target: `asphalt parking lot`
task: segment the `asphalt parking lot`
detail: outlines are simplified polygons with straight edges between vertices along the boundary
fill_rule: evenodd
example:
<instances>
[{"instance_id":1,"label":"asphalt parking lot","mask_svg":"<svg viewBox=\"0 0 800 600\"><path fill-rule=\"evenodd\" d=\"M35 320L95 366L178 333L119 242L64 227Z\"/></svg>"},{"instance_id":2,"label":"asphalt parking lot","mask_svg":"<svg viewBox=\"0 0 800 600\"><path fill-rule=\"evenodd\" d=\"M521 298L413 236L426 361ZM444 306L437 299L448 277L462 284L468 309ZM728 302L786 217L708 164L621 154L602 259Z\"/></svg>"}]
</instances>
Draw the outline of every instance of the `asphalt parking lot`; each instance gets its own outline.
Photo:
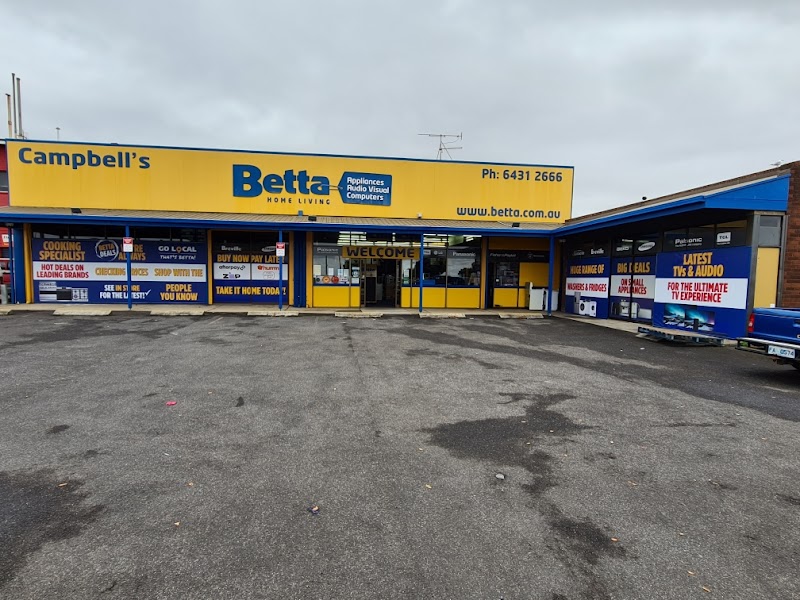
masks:
<instances>
[{"instance_id":1,"label":"asphalt parking lot","mask_svg":"<svg viewBox=\"0 0 800 600\"><path fill-rule=\"evenodd\" d=\"M71 318L29 314L0 317L0 598L194 599L305 598L600 599L799 598L800 589L800 372L730 348L690 348L644 341L630 334L559 319L516 321L482 318L463 320L205 317L125 317Z\"/></svg>"}]
</instances>

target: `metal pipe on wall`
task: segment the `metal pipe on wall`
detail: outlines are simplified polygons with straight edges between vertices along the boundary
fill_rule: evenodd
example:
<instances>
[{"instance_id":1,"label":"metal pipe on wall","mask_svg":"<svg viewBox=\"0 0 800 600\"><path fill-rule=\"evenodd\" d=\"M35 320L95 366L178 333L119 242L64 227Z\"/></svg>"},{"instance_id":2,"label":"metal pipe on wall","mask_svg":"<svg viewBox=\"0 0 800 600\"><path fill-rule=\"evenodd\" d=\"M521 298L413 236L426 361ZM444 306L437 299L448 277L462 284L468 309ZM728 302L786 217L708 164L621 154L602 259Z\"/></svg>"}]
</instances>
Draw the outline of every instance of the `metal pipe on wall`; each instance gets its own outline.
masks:
<instances>
[{"instance_id":1,"label":"metal pipe on wall","mask_svg":"<svg viewBox=\"0 0 800 600\"><path fill-rule=\"evenodd\" d=\"M11 138L13 137L12 120L11 94L6 94L7 105L8 127L8 137Z\"/></svg>"},{"instance_id":2,"label":"metal pipe on wall","mask_svg":"<svg viewBox=\"0 0 800 600\"><path fill-rule=\"evenodd\" d=\"M283 280L282 272L283 264L283 255L279 255L279 283L278 287L279 291L279 310L282 311L283 309L283 290L282 292ZM278 240L281 244L283 241L283 230L279 228L278 235ZM277 255L277 249L276 252Z\"/></svg>"},{"instance_id":3,"label":"metal pipe on wall","mask_svg":"<svg viewBox=\"0 0 800 600\"><path fill-rule=\"evenodd\" d=\"M19 138L23 139L25 138L24 133L22 122L22 116L21 93L20 79L18 76L16 79L17 107L18 113L18 122L17 120L18 132Z\"/></svg>"},{"instance_id":4,"label":"metal pipe on wall","mask_svg":"<svg viewBox=\"0 0 800 600\"><path fill-rule=\"evenodd\" d=\"M423 313L423 298L424 276L424 233L420 235L420 244L419 271L419 313Z\"/></svg>"},{"instance_id":5,"label":"metal pipe on wall","mask_svg":"<svg viewBox=\"0 0 800 600\"><path fill-rule=\"evenodd\" d=\"M15 264L16 256L14 250L14 231L13 224L9 223L7 228L9 237L9 272L11 289L10 300L12 304L17 304L17 290L15 274L16 265Z\"/></svg>"},{"instance_id":6,"label":"metal pipe on wall","mask_svg":"<svg viewBox=\"0 0 800 600\"><path fill-rule=\"evenodd\" d=\"M13 121L13 129L11 137L17 138L17 104L16 81L16 75L12 72L12 84L11 91L12 89Z\"/></svg>"},{"instance_id":7,"label":"metal pipe on wall","mask_svg":"<svg viewBox=\"0 0 800 600\"><path fill-rule=\"evenodd\" d=\"M126 258L127 289L127 300L128 310L132 310L132 261L131 252L125 252ZM125 237L127 238L131 236L130 231L130 226L126 224L125 229Z\"/></svg>"},{"instance_id":8,"label":"metal pipe on wall","mask_svg":"<svg viewBox=\"0 0 800 600\"><path fill-rule=\"evenodd\" d=\"M552 316L552 299L554 283L555 244L555 236L551 233L549 240L549 254L550 252L548 270L548 283L546 303L547 316Z\"/></svg>"}]
</instances>

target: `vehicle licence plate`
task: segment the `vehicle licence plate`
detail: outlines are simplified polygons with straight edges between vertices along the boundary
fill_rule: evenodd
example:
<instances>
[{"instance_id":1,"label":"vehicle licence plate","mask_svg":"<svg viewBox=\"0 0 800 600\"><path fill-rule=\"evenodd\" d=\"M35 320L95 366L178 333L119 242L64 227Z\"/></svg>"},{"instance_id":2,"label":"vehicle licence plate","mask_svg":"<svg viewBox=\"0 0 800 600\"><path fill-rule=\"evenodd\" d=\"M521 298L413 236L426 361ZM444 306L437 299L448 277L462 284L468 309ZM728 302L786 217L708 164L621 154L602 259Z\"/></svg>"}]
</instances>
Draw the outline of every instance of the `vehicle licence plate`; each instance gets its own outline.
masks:
<instances>
[{"instance_id":1,"label":"vehicle licence plate","mask_svg":"<svg viewBox=\"0 0 800 600\"><path fill-rule=\"evenodd\" d=\"M784 358L795 359L795 350L790 348L786 348L775 346L770 345L768 348L768 354Z\"/></svg>"}]
</instances>

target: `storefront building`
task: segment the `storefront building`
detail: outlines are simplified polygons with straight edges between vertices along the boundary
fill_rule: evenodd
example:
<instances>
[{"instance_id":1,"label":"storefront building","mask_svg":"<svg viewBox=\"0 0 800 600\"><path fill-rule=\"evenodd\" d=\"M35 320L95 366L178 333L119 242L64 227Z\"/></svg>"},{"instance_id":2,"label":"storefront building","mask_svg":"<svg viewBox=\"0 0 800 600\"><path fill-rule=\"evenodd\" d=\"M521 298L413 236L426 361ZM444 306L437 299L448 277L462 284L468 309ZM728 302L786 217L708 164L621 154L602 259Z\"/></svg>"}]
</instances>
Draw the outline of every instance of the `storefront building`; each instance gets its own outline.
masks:
<instances>
[{"instance_id":1,"label":"storefront building","mask_svg":"<svg viewBox=\"0 0 800 600\"><path fill-rule=\"evenodd\" d=\"M529 308L530 289L552 289L558 258L551 232L571 216L573 171L572 167L434 161L9 140L6 144L10 192L8 206L0 209L0 219L10 227L14 302L59 304L132 303L260 304L326 308Z\"/></svg>"},{"instance_id":2,"label":"storefront building","mask_svg":"<svg viewBox=\"0 0 800 600\"><path fill-rule=\"evenodd\" d=\"M590 318L629 320L657 327L725 337L744 335L749 311L755 306L800 306L800 162L579 218L571 218L573 178L572 167L481 163L8 140L0 146L0 226L6 226L9 240L0 250L7 257L11 302L65 304L244 304L343 309L482 309L487 308L557 310Z\"/></svg>"},{"instance_id":3,"label":"storefront building","mask_svg":"<svg viewBox=\"0 0 800 600\"><path fill-rule=\"evenodd\" d=\"M800 254L798 178L800 174L800 163L796 163L727 181L570 220L554 232L565 252L561 275L565 312L589 317L631 320L658 328L730 338L745 336L749 312L755 307L797 305L800 300Z\"/></svg>"}]
</instances>

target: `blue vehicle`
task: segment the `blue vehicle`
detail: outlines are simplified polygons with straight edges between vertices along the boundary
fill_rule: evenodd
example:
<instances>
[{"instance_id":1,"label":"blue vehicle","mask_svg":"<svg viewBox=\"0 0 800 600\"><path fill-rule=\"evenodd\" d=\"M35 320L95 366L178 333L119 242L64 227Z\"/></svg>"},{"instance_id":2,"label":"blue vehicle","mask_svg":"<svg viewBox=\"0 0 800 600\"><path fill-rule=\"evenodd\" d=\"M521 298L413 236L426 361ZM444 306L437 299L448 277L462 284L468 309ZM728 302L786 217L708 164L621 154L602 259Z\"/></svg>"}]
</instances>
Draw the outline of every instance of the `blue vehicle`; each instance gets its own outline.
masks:
<instances>
[{"instance_id":1,"label":"blue vehicle","mask_svg":"<svg viewBox=\"0 0 800 600\"><path fill-rule=\"evenodd\" d=\"M800 309L774 308L758 308L753 310L748 323L748 336L737 339L737 349L767 356L779 364L789 364L800 370Z\"/></svg>"}]
</instances>

